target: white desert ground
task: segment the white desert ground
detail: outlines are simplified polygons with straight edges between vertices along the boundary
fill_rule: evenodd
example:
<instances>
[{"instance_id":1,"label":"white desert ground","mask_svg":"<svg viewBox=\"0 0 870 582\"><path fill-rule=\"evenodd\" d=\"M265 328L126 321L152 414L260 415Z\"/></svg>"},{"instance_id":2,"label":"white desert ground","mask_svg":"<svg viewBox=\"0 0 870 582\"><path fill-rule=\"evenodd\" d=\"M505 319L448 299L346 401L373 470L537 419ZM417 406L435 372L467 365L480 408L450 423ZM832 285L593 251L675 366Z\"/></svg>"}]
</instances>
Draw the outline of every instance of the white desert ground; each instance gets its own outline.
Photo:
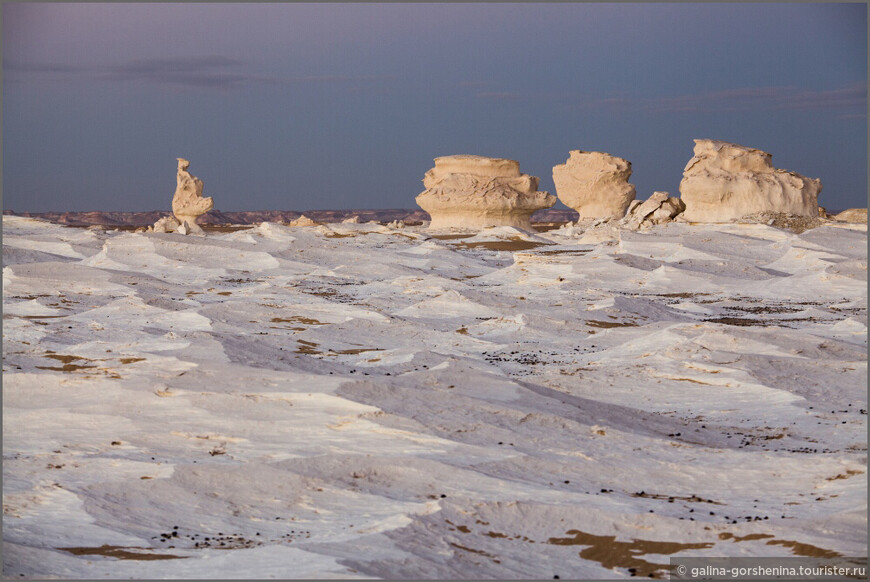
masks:
<instances>
[{"instance_id":1,"label":"white desert ground","mask_svg":"<svg viewBox=\"0 0 870 582\"><path fill-rule=\"evenodd\" d=\"M604 224L529 234L509 227L489 228L472 237L435 237L419 227L391 228L375 224L335 224L293 228L273 223L203 236L90 230L3 216L3 574L8 577L117 578L616 578L662 576L671 556L866 556L867 224L827 224L798 234L763 224L663 224L639 233Z\"/></svg>"}]
</instances>

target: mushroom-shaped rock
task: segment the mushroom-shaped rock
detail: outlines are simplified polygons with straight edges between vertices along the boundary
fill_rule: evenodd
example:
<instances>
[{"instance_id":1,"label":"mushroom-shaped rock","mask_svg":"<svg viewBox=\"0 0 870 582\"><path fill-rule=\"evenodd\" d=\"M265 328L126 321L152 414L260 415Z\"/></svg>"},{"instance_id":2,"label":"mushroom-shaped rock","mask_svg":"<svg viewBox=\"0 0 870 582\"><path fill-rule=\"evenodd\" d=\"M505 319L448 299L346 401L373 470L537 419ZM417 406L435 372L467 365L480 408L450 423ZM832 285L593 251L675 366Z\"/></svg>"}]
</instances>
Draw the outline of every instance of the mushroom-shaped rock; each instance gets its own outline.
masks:
<instances>
[{"instance_id":1,"label":"mushroom-shaped rock","mask_svg":"<svg viewBox=\"0 0 870 582\"><path fill-rule=\"evenodd\" d=\"M763 212L770 212L811 217L818 217L818 195L822 188L820 180L806 177L796 173L774 168L769 153L756 149L722 141L706 139L695 139L694 156L686 166L680 186L681 198L687 207L682 217L691 222L726 222L748 215Z\"/></svg>"},{"instance_id":2,"label":"mushroom-shaped rock","mask_svg":"<svg viewBox=\"0 0 870 582\"><path fill-rule=\"evenodd\" d=\"M624 159L606 153L572 150L565 164L553 166L553 177L558 197L563 203L578 212L580 219L593 218L623 218L629 205L635 198L635 186L628 182L632 172L631 163Z\"/></svg>"},{"instance_id":3,"label":"mushroom-shaped rock","mask_svg":"<svg viewBox=\"0 0 870 582\"><path fill-rule=\"evenodd\" d=\"M531 215L538 210L548 208L555 204L557 197L542 191L537 191L538 177L520 173L518 161L470 155L455 155L435 158L435 166L426 173L423 180L426 190L416 197L417 204L431 216L430 229L454 228L479 229L494 226L509 226L531 231Z\"/></svg>"},{"instance_id":4,"label":"mushroom-shaped rock","mask_svg":"<svg viewBox=\"0 0 870 582\"><path fill-rule=\"evenodd\" d=\"M200 179L190 174L187 170L190 164L188 160L181 158L177 158L178 162L177 179L177 186L172 203L173 214L181 225L187 224L186 232L202 232L202 230L196 223L197 218L213 208L213 199L209 197L202 197L203 183Z\"/></svg>"}]
</instances>

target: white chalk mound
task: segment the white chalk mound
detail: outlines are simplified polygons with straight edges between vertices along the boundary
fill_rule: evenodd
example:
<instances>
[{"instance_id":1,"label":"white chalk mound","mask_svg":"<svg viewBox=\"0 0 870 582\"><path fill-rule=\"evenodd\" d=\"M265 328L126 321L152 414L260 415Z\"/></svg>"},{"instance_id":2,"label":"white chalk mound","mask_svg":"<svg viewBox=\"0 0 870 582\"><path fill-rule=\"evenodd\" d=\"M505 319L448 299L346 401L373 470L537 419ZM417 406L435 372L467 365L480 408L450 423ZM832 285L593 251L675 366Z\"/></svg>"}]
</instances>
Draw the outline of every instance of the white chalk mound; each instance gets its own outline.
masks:
<instances>
[{"instance_id":1,"label":"white chalk mound","mask_svg":"<svg viewBox=\"0 0 870 582\"><path fill-rule=\"evenodd\" d=\"M299 217L288 222L287 225L293 227L303 227L316 226L321 224L303 214L299 216Z\"/></svg>"},{"instance_id":2,"label":"white chalk mound","mask_svg":"<svg viewBox=\"0 0 870 582\"><path fill-rule=\"evenodd\" d=\"M187 170L190 164L188 160L181 158L177 158L178 162L177 179L177 186L172 203L172 210L180 225L188 224L186 228L178 230L185 230L184 234L190 232L201 233L202 229L196 223L197 218L213 208L213 198L202 196L203 182L196 177L191 175Z\"/></svg>"},{"instance_id":3,"label":"white chalk mound","mask_svg":"<svg viewBox=\"0 0 870 582\"><path fill-rule=\"evenodd\" d=\"M691 222L726 222L748 215L763 212L770 212L812 217L818 217L818 195L822 188L820 180L806 177L796 173L774 168L771 161L771 154L760 150L722 141L703 139L695 139L694 157L686 165L680 187L681 198L687 207L682 217Z\"/></svg>"},{"instance_id":4,"label":"white chalk mound","mask_svg":"<svg viewBox=\"0 0 870 582\"><path fill-rule=\"evenodd\" d=\"M572 150L565 164L553 166L553 177L558 198L565 204L579 213L580 219L593 218L622 218L631 202L635 199L635 186L628 182L632 172L631 163L624 159L606 153Z\"/></svg>"},{"instance_id":5,"label":"white chalk mound","mask_svg":"<svg viewBox=\"0 0 870 582\"><path fill-rule=\"evenodd\" d=\"M527 174L520 174L518 161L470 155L455 155L436 158L434 167L425 174L423 181L426 190L416 197L416 203L432 217L429 229L458 228L479 229L492 226L509 226L531 231L530 217L535 211L553 206L557 197L542 191L537 191L538 178Z\"/></svg>"}]
</instances>

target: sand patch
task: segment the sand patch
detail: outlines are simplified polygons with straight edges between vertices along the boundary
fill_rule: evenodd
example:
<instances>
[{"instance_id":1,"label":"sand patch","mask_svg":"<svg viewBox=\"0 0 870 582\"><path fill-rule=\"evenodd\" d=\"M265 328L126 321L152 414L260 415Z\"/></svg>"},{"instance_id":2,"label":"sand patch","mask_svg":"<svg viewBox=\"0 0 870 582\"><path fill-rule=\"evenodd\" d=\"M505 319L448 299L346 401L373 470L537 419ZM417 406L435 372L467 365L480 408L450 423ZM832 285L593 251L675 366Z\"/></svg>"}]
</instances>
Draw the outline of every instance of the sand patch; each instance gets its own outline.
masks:
<instances>
[{"instance_id":1,"label":"sand patch","mask_svg":"<svg viewBox=\"0 0 870 582\"><path fill-rule=\"evenodd\" d=\"M297 340L298 347L294 352L299 354L314 355L321 354L322 352L316 349L320 345L316 343L304 340Z\"/></svg>"},{"instance_id":2,"label":"sand patch","mask_svg":"<svg viewBox=\"0 0 870 582\"><path fill-rule=\"evenodd\" d=\"M770 538L774 538L775 536L768 534L758 533L754 534L750 534L743 536L737 536L729 532L724 532L719 534L719 539L724 540L730 540L734 542L753 541Z\"/></svg>"},{"instance_id":3,"label":"sand patch","mask_svg":"<svg viewBox=\"0 0 870 582\"><path fill-rule=\"evenodd\" d=\"M255 227L252 225L200 225L202 229L206 232L223 233L230 233L245 230L253 229Z\"/></svg>"},{"instance_id":4,"label":"sand patch","mask_svg":"<svg viewBox=\"0 0 870 582\"><path fill-rule=\"evenodd\" d=\"M538 255L545 255L550 256L554 255L575 256L580 256L588 254L592 250L570 249L565 249L563 250L558 249L554 250L543 250L536 253Z\"/></svg>"},{"instance_id":5,"label":"sand patch","mask_svg":"<svg viewBox=\"0 0 870 582\"><path fill-rule=\"evenodd\" d=\"M470 238L475 235L469 234L450 234L448 235L431 235L431 238L442 240L457 240L461 239Z\"/></svg>"},{"instance_id":6,"label":"sand patch","mask_svg":"<svg viewBox=\"0 0 870 582\"><path fill-rule=\"evenodd\" d=\"M295 352L299 354L332 356L343 355L357 355L363 353L375 351L384 351L384 348L369 348L365 347L359 348L352 348L341 350L335 350L331 349L324 351L318 349L321 344L304 340L297 340L298 347Z\"/></svg>"},{"instance_id":7,"label":"sand patch","mask_svg":"<svg viewBox=\"0 0 870 582\"><path fill-rule=\"evenodd\" d=\"M116 558L120 560L159 560L184 559L187 557L168 554L162 554L152 553L151 548L125 547L108 545L104 545L99 547L62 547L56 549L80 556L95 555Z\"/></svg>"},{"instance_id":8,"label":"sand patch","mask_svg":"<svg viewBox=\"0 0 870 582\"><path fill-rule=\"evenodd\" d=\"M383 351L383 348L351 348L353 349L339 350L331 350L329 355L333 354L344 355L356 355L372 351Z\"/></svg>"},{"instance_id":9,"label":"sand patch","mask_svg":"<svg viewBox=\"0 0 870 582\"><path fill-rule=\"evenodd\" d=\"M86 369L94 369L97 365L78 364L72 363L77 361L94 362L91 359L77 356L51 353L47 352L44 357L59 361L64 365L59 367L55 366L34 366L38 369L68 373Z\"/></svg>"},{"instance_id":10,"label":"sand patch","mask_svg":"<svg viewBox=\"0 0 870 582\"><path fill-rule=\"evenodd\" d=\"M494 563L498 564L501 562L494 555L484 551L471 548L467 547L451 542L449 546L471 553L477 554L491 559Z\"/></svg>"},{"instance_id":11,"label":"sand patch","mask_svg":"<svg viewBox=\"0 0 870 582\"><path fill-rule=\"evenodd\" d=\"M843 557L840 553L822 548L813 545L792 540L786 540L770 539L765 543L768 545L777 545L786 547L790 549L794 555L805 557L824 558L834 558ZM776 537L771 534L758 533L750 534L743 536L737 536L729 532L724 532L719 534L719 539L724 541L729 540L735 542L754 541Z\"/></svg>"},{"instance_id":12,"label":"sand patch","mask_svg":"<svg viewBox=\"0 0 870 582\"><path fill-rule=\"evenodd\" d=\"M638 557L647 554L670 555L686 550L695 549L708 549L713 547L713 542L692 543L667 542L635 539L628 542L616 541L616 536L600 536L572 529L565 533L574 537L560 538L551 538L545 543L570 546L575 545L588 546L579 552L581 558L597 562L607 569L618 568L627 568L631 575L658 579L665 578L670 565L650 562Z\"/></svg>"},{"instance_id":13,"label":"sand patch","mask_svg":"<svg viewBox=\"0 0 870 582\"><path fill-rule=\"evenodd\" d=\"M597 320L586 320L586 324L592 327L609 329L607 328L628 327L635 327L639 326L635 323L631 322L603 321Z\"/></svg>"},{"instance_id":14,"label":"sand patch","mask_svg":"<svg viewBox=\"0 0 870 582\"><path fill-rule=\"evenodd\" d=\"M282 318L276 317L269 320L273 323L299 323L305 325L314 325L318 326L327 324L318 320L301 316L292 316L288 318Z\"/></svg>"},{"instance_id":15,"label":"sand patch","mask_svg":"<svg viewBox=\"0 0 870 582\"><path fill-rule=\"evenodd\" d=\"M466 249L474 249L481 248L493 251L505 251L509 252L529 250L542 246L547 246L549 243L542 243L517 239L509 240L471 242L465 243L461 243L455 246Z\"/></svg>"},{"instance_id":16,"label":"sand patch","mask_svg":"<svg viewBox=\"0 0 870 582\"><path fill-rule=\"evenodd\" d=\"M841 553L835 551L823 549L813 545L790 540L769 540L766 545L778 545L790 548L793 554L798 556L822 558L835 558L842 557Z\"/></svg>"},{"instance_id":17,"label":"sand patch","mask_svg":"<svg viewBox=\"0 0 870 582\"><path fill-rule=\"evenodd\" d=\"M826 481L831 481L843 479L847 479L852 476L863 474L865 472L858 470L847 470L845 474L839 474L833 477L827 478Z\"/></svg>"}]
</instances>

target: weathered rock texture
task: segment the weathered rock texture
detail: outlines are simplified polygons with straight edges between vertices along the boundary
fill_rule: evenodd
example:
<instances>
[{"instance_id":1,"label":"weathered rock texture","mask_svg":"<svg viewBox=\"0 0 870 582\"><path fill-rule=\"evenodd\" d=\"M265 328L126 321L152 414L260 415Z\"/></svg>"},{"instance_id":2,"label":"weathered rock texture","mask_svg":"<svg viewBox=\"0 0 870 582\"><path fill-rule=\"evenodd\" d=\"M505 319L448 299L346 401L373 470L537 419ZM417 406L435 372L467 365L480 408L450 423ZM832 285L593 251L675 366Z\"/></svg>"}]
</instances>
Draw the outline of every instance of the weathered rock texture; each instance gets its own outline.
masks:
<instances>
[{"instance_id":1,"label":"weathered rock texture","mask_svg":"<svg viewBox=\"0 0 870 582\"><path fill-rule=\"evenodd\" d=\"M864 208L854 208L845 210L833 216L834 220L842 222L855 223L868 223L868 209Z\"/></svg>"},{"instance_id":2,"label":"weathered rock texture","mask_svg":"<svg viewBox=\"0 0 870 582\"><path fill-rule=\"evenodd\" d=\"M828 220L817 216L807 216L784 213L766 212L762 212L744 216L735 221L741 224L762 224L776 228L790 231L798 234L810 229L816 228L830 222Z\"/></svg>"},{"instance_id":3,"label":"weathered rock texture","mask_svg":"<svg viewBox=\"0 0 870 582\"><path fill-rule=\"evenodd\" d=\"M518 161L469 155L456 155L436 158L434 167L425 174L423 181L426 190L416 197L416 203L431 215L430 229L453 228L463 228L478 229L491 226L510 226L527 230L532 230L530 218L535 211L553 206L557 197L542 191L537 191L538 177L520 173Z\"/></svg>"},{"instance_id":4,"label":"weathered rock texture","mask_svg":"<svg viewBox=\"0 0 870 582\"><path fill-rule=\"evenodd\" d=\"M563 203L578 212L580 219L591 218L621 218L625 216L628 206L635 198L635 186L628 182L632 172L631 163L624 159L600 152L589 152L574 150L569 153L568 162L553 167L553 177L558 197Z\"/></svg>"},{"instance_id":5,"label":"weathered rock texture","mask_svg":"<svg viewBox=\"0 0 870 582\"><path fill-rule=\"evenodd\" d=\"M771 161L771 154L756 149L717 140L699 139L695 141L694 155L685 168L680 186L681 197L686 206L683 216L689 222L726 222L748 215L763 212L783 213L797 216L818 217L818 195L822 187L821 182L796 173L774 168Z\"/></svg>"},{"instance_id":6,"label":"weathered rock texture","mask_svg":"<svg viewBox=\"0 0 870 582\"><path fill-rule=\"evenodd\" d=\"M177 230L186 234L190 232L202 232L202 230L196 223L197 218L213 208L213 201L211 197L202 198L203 182L196 177L191 175L187 170L191 162L182 158L177 158L178 162L177 179L177 188L173 197L172 206L173 213L182 227L187 222L187 227Z\"/></svg>"}]
</instances>

